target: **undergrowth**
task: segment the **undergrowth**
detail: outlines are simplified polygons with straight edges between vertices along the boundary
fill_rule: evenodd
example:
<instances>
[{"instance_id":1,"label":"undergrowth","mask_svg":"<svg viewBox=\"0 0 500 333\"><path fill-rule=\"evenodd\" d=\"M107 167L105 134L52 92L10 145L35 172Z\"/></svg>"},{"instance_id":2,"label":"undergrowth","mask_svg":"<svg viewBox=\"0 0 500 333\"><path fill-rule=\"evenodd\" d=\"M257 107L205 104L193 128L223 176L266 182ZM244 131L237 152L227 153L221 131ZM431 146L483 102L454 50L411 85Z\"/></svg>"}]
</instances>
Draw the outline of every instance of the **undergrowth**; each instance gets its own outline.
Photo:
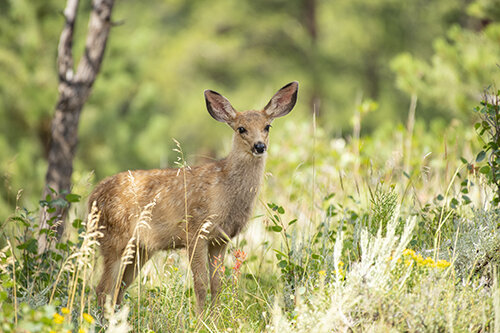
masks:
<instances>
[{"instance_id":1,"label":"undergrowth","mask_svg":"<svg viewBox=\"0 0 500 333\"><path fill-rule=\"evenodd\" d=\"M418 139L408 138L406 128L376 133L370 138L356 138L348 143L342 139L329 140L319 128L289 122L281 133L272 134L284 139L272 145L268 167L273 173L267 175L255 216L246 232L231 241L225 263L217 263L223 272L223 286L217 307L208 306L199 317L194 311L194 298L187 256L184 250L157 254L146 264L137 280L128 290L121 306L102 309L97 306L94 288L101 272L97 241L100 234L95 209L86 217L73 213L72 228L60 242L55 241L55 221L45 230L37 230L38 212L19 208L3 222L0 242L0 330L20 332L166 332L179 331L202 332L262 332L401 331L416 332L470 331L479 332L500 330L500 291L498 283L498 269L500 262L500 211L496 205L495 146L490 144L477 155L478 143L465 140L454 146L435 140L439 133L426 134L417 122L413 132ZM50 245L49 250L39 255L37 243L41 235L46 235ZM467 130L458 125L450 129L447 137L464 136ZM84 201L76 194L65 196L79 210ZM40 204L48 207L64 203L48 198ZM411 139L412 151L399 151ZM462 155L476 156L472 163ZM486 161L489 173L480 171Z\"/></svg>"}]
</instances>

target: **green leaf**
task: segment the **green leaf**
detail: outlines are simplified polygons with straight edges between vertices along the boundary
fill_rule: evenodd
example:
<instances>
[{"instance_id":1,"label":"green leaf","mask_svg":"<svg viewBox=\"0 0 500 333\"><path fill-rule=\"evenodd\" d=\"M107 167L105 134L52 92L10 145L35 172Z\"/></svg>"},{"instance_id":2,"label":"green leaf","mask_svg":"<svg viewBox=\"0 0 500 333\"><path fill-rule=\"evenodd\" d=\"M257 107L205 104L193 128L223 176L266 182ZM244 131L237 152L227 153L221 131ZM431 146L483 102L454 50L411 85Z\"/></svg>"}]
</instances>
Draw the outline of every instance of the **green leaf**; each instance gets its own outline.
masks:
<instances>
[{"instance_id":1,"label":"green leaf","mask_svg":"<svg viewBox=\"0 0 500 333\"><path fill-rule=\"evenodd\" d=\"M60 207L64 208L68 206L68 205L67 201L61 198L53 199L51 203L52 207Z\"/></svg>"},{"instance_id":2,"label":"green leaf","mask_svg":"<svg viewBox=\"0 0 500 333\"><path fill-rule=\"evenodd\" d=\"M463 162L461 163L468 164L468 162L464 157L460 157L460 160Z\"/></svg>"},{"instance_id":3,"label":"green leaf","mask_svg":"<svg viewBox=\"0 0 500 333\"><path fill-rule=\"evenodd\" d=\"M453 209L457 208L457 207L459 203L457 199L455 198L453 198L450 203L450 205Z\"/></svg>"},{"instance_id":4,"label":"green leaf","mask_svg":"<svg viewBox=\"0 0 500 333\"><path fill-rule=\"evenodd\" d=\"M335 207L333 205L329 205L326 212L327 217L332 217L336 215L338 214L335 211Z\"/></svg>"},{"instance_id":5,"label":"green leaf","mask_svg":"<svg viewBox=\"0 0 500 333\"><path fill-rule=\"evenodd\" d=\"M45 207L49 205L49 201L47 200L41 200L40 199L39 204L41 207Z\"/></svg>"},{"instance_id":6,"label":"green leaf","mask_svg":"<svg viewBox=\"0 0 500 333\"><path fill-rule=\"evenodd\" d=\"M462 195L462 199L464 200L465 204L467 204L471 203L471 199L466 195Z\"/></svg>"},{"instance_id":7,"label":"green leaf","mask_svg":"<svg viewBox=\"0 0 500 333\"><path fill-rule=\"evenodd\" d=\"M284 268L288 266L288 262L285 260L281 260L278 264L279 267Z\"/></svg>"},{"instance_id":8,"label":"green leaf","mask_svg":"<svg viewBox=\"0 0 500 333\"><path fill-rule=\"evenodd\" d=\"M36 239L35 238L31 238L26 242L17 246L17 248L22 250L26 250L29 252L34 254L37 253L38 249L38 244Z\"/></svg>"},{"instance_id":9,"label":"green leaf","mask_svg":"<svg viewBox=\"0 0 500 333\"><path fill-rule=\"evenodd\" d=\"M279 206L278 209L278 213L280 214L284 214L285 212L284 208L281 206Z\"/></svg>"},{"instance_id":10,"label":"green leaf","mask_svg":"<svg viewBox=\"0 0 500 333\"><path fill-rule=\"evenodd\" d=\"M275 232L280 232L282 231L282 227L277 225L273 226L272 225L271 230Z\"/></svg>"},{"instance_id":11,"label":"green leaf","mask_svg":"<svg viewBox=\"0 0 500 333\"><path fill-rule=\"evenodd\" d=\"M480 162L483 161L486 156L486 152L482 150L483 151L479 152L476 158L476 162Z\"/></svg>"},{"instance_id":12,"label":"green leaf","mask_svg":"<svg viewBox=\"0 0 500 333\"><path fill-rule=\"evenodd\" d=\"M441 201L442 200L445 198L440 194L437 196L437 200Z\"/></svg>"},{"instance_id":13,"label":"green leaf","mask_svg":"<svg viewBox=\"0 0 500 333\"><path fill-rule=\"evenodd\" d=\"M72 224L73 227L77 229L79 229L82 225L83 220L82 222L82 220L77 218L77 219L74 220Z\"/></svg>"},{"instance_id":14,"label":"green leaf","mask_svg":"<svg viewBox=\"0 0 500 333\"><path fill-rule=\"evenodd\" d=\"M30 223L26 221L23 218L15 216L15 217L10 218L11 221L17 221L22 223L20 224L22 224L26 227L30 226Z\"/></svg>"},{"instance_id":15,"label":"green leaf","mask_svg":"<svg viewBox=\"0 0 500 333\"><path fill-rule=\"evenodd\" d=\"M14 312L14 308L13 304L9 303L3 303L2 308L2 310L7 317L12 315L11 314Z\"/></svg>"},{"instance_id":16,"label":"green leaf","mask_svg":"<svg viewBox=\"0 0 500 333\"><path fill-rule=\"evenodd\" d=\"M291 220L288 224L288 226L289 226L297 222L297 219L295 219Z\"/></svg>"},{"instance_id":17,"label":"green leaf","mask_svg":"<svg viewBox=\"0 0 500 333\"><path fill-rule=\"evenodd\" d=\"M479 171L480 173L487 174L490 172L490 166L486 165L486 166L481 167Z\"/></svg>"},{"instance_id":18,"label":"green leaf","mask_svg":"<svg viewBox=\"0 0 500 333\"><path fill-rule=\"evenodd\" d=\"M286 254L278 250L274 249L273 249L276 253L281 255L285 257L288 257Z\"/></svg>"},{"instance_id":19,"label":"green leaf","mask_svg":"<svg viewBox=\"0 0 500 333\"><path fill-rule=\"evenodd\" d=\"M68 244L61 242L56 244L56 249L65 250L66 252L69 248Z\"/></svg>"},{"instance_id":20,"label":"green leaf","mask_svg":"<svg viewBox=\"0 0 500 333\"><path fill-rule=\"evenodd\" d=\"M65 196L67 197L65 197L68 202L73 202L71 203L78 202L79 202L81 198L81 196L77 194L70 193Z\"/></svg>"},{"instance_id":21,"label":"green leaf","mask_svg":"<svg viewBox=\"0 0 500 333\"><path fill-rule=\"evenodd\" d=\"M326 195L323 200L326 201L327 201L335 196L335 193L331 193L327 195Z\"/></svg>"}]
</instances>

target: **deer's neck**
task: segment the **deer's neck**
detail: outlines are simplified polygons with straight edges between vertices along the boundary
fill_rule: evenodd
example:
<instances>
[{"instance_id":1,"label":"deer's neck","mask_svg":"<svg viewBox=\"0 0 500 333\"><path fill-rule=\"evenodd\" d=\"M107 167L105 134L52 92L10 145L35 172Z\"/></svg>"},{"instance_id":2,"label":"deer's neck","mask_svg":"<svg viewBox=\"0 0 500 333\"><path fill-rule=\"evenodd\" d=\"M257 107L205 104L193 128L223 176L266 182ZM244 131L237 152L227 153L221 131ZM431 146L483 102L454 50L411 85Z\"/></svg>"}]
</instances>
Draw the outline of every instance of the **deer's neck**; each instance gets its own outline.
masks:
<instances>
[{"instance_id":1,"label":"deer's neck","mask_svg":"<svg viewBox=\"0 0 500 333\"><path fill-rule=\"evenodd\" d=\"M263 176L265 165L265 156L258 157L248 153L235 149L233 149L225 160L225 169L228 182L227 183L232 189L233 195L242 195L246 197L250 194L256 195Z\"/></svg>"},{"instance_id":2,"label":"deer's neck","mask_svg":"<svg viewBox=\"0 0 500 333\"><path fill-rule=\"evenodd\" d=\"M233 237L239 233L247 223L251 216L255 201L263 176L265 164L265 156L257 157L245 152L240 152L233 150L223 162L224 178L223 184L225 196L223 202L220 202L223 220L221 227L225 234L229 235L229 237Z\"/></svg>"},{"instance_id":3,"label":"deer's neck","mask_svg":"<svg viewBox=\"0 0 500 333\"><path fill-rule=\"evenodd\" d=\"M225 190L228 196L227 199L232 203L232 207L238 207L248 215L250 214L263 177L266 159L265 156L255 156L249 152L247 147L242 147L238 141L234 140L232 149L225 161L224 172L225 170Z\"/></svg>"}]
</instances>

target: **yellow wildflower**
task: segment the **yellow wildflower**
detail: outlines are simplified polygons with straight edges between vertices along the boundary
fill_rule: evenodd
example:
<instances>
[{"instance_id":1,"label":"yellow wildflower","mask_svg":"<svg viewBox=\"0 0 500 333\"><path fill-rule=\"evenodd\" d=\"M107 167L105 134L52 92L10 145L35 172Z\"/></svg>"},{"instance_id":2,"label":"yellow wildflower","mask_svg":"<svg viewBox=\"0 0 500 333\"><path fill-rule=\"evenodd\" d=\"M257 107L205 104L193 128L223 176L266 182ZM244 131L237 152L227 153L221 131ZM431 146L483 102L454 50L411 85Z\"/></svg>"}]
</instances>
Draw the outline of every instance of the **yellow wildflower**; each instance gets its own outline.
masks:
<instances>
[{"instance_id":1,"label":"yellow wildflower","mask_svg":"<svg viewBox=\"0 0 500 333\"><path fill-rule=\"evenodd\" d=\"M83 319L89 323L91 324L94 323L95 320L94 319L91 315L87 313L83 313Z\"/></svg>"},{"instance_id":2,"label":"yellow wildflower","mask_svg":"<svg viewBox=\"0 0 500 333\"><path fill-rule=\"evenodd\" d=\"M406 249L403 251L403 255L408 256L413 256L411 257L415 256L415 251L411 249Z\"/></svg>"},{"instance_id":3,"label":"yellow wildflower","mask_svg":"<svg viewBox=\"0 0 500 333\"><path fill-rule=\"evenodd\" d=\"M338 265L339 267L343 267L344 265L345 264L341 261L339 261Z\"/></svg>"},{"instance_id":4,"label":"yellow wildflower","mask_svg":"<svg viewBox=\"0 0 500 333\"><path fill-rule=\"evenodd\" d=\"M83 329L81 327L78 331L78 333L85 333L87 332Z\"/></svg>"},{"instance_id":5,"label":"yellow wildflower","mask_svg":"<svg viewBox=\"0 0 500 333\"><path fill-rule=\"evenodd\" d=\"M437 267L440 268L445 268L450 266L451 264L451 263L445 260L438 260L436 264Z\"/></svg>"},{"instance_id":6,"label":"yellow wildflower","mask_svg":"<svg viewBox=\"0 0 500 333\"><path fill-rule=\"evenodd\" d=\"M65 314L69 314L70 312L70 311L67 307L63 307L61 310L62 313Z\"/></svg>"},{"instance_id":7,"label":"yellow wildflower","mask_svg":"<svg viewBox=\"0 0 500 333\"><path fill-rule=\"evenodd\" d=\"M52 330L50 330L49 333L56 333L56 331Z\"/></svg>"},{"instance_id":8,"label":"yellow wildflower","mask_svg":"<svg viewBox=\"0 0 500 333\"><path fill-rule=\"evenodd\" d=\"M326 274L325 270L321 270L317 272L319 273L318 274L321 276L325 276Z\"/></svg>"},{"instance_id":9,"label":"yellow wildflower","mask_svg":"<svg viewBox=\"0 0 500 333\"><path fill-rule=\"evenodd\" d=\"M345 277L345 273L343 269L340 266L338 271L335 271L334 269L333 273L334 275L342 277Z\"/></svg>"},{"instance_id":10,"label":"yellow wildflower","mask_svg":"<svg viewBox=\"0 0 500 333\"><path fill-rule=\"evenodd\" d=\"M423 265L432 267L434 264L434 260L432 258L428 257L422 262Z\"/></svg>"},{"instance_id":11,"label":"yellow wildflower","mask_svg":"<svg viewBox=\"0 0 500 333\"><path fill-rule=\"evenodd\" d=\"M424 259L421 254L419 254L414 257L412 258L416 261L418 265L423 265L424 263Z\"/></svg>"},{"instance_id":12,"label":"yellow wildflower","mask_svg":"<svg viewBox=\"0 0 500 333\"><path fill-rule=\"evenodd\" d=\"M54 323L58 324L62 324L64 321L64 317L62 316L58 313L54 313L53 318Z\"/></svg>"}]
</instances>

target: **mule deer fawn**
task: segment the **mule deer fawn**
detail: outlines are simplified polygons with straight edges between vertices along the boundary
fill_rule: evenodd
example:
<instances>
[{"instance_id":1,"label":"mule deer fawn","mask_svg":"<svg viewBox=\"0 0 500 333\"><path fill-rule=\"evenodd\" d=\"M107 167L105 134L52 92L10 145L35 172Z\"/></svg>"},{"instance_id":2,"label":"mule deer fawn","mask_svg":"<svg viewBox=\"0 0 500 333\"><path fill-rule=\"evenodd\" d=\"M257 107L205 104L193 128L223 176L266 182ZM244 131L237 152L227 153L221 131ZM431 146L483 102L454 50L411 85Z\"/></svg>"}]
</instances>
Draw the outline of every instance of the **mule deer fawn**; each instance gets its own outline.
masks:
<instances>
[{"instance_id":1,"label":"mule deer fawn","mask_svg":"<svg viewBox=\"0 0 500 333\"><path fill-rule=\"evenodd\" d=\"M204 92L208 112L215 120L226 123L234 130L232 149L228 156L221 160L190 168L127 171L102 180L89 197L89 211L94 202L100 212L99 225L104 227L101 241L101 251L104 258L104 269L97 291L99 304L104 305L107 296L115 295L117 303L121 301L124 291L133 281L141 267L155 251L186 247L188 252L194 283L198 312L203 309L209 284L213 303L216 299L220 288L221 271L215 266L223 262L228 240L238 234L249 220L260 183L263 177L268 140L268 133L273 119L287 115L295 105L298 91L298 82L291 82L279 90L261 111L254 110L237 112L226 98L214 91L208 90ZM121 259L129 241L134 235L141 212L148 204L150 208L148 223L149 227L140 229L140 235L136 237L137 246L124 270L120 268Z\"/></svg>"}]
</instances>

